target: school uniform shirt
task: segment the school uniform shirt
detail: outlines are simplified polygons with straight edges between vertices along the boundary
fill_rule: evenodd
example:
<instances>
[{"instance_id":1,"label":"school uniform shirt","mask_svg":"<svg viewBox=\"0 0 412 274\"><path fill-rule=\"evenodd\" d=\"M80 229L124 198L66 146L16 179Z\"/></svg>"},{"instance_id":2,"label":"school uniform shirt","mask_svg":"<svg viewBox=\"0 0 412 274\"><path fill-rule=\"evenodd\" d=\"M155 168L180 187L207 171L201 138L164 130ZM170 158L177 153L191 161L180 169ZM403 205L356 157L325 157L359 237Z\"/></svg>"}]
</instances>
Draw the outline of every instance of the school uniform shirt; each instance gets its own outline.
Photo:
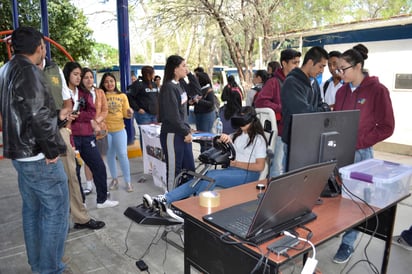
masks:
<instances>
[{"instance_id":1,"label":"school uniform shirt","mask_svg":"<svg viewBox=\"0 0 412 274\"><path fill-rule=\"evenodd\" d=\"M167 82L162 86L159 98L159 112L160 122L162 123L161 128L161 133L173 133L177 134L181 136L185 136L189 134L191 130L190 126L187 119L187 108L188 96L186 92L177 81L173 80Z\"/></svg>"}]
</instances>

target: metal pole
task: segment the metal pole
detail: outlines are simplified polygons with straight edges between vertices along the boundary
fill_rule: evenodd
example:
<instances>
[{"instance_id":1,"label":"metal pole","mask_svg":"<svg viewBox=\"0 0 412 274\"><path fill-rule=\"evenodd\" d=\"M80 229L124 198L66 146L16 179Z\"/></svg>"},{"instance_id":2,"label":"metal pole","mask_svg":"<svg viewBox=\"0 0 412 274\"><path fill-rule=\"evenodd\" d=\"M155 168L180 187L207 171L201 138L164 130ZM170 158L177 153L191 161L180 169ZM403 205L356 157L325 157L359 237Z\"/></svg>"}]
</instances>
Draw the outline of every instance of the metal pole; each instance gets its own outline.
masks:
<instances>
[{"instance_id":1,"label":"metal pole","mask_svg":"<svg viewBox=\"0 0 412 274\"><path fill-rule=\"evenodd\" d=\"M42 32L44 36L50 37L49 34L48 14L47 4L47 0L41 0L40 2L41 12L41 16ZM51 60L50 48L50 44L49 43L45 41L46 43L46 48L47 52L46 54L48 59Z\"/></svg>"},{"instance_id":2,"label":"metal pole","mask_svg":"<svg viewBox=\"0 0 412 274\"><path fill-rule=\"evenodd\" d=\"M16 29L19 27L18 16L19 18L18 9L18 5L17 0L12 0L12 12L13 24L13 28Z\"/></svg>"},{"instance_id":3,"label":"metal pole","mask_svg":"<svg viewBox=\"0 0 412 274\"><path fill-rule=\"evenodd\" d=\"M128 0L117 0L117 9L118 31L119 55L120 77L121 89L124 92L126 92L127 88L131 81L130 58L130 51L128 13ZM133 118L131 119L125 119L125 123L128 139L128 144L134 144L134 135Z\"/></svg>"}]
</instances>

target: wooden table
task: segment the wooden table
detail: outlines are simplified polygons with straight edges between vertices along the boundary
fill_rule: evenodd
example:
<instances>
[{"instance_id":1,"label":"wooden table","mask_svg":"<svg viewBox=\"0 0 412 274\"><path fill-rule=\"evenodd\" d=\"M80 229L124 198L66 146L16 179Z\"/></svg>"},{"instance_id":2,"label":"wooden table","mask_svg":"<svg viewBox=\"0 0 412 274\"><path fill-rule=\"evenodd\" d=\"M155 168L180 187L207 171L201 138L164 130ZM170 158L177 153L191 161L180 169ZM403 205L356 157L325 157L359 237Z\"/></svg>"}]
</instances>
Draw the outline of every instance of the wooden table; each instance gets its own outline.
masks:
<instances>
[{"instance_id":1,"label":"wooden table","mask_svg":"<svg viewBox=\"0 0 412 274\"><path fill-rule=\"evenodd\" d=\"M238 244L232 245L224 243L218 237L225 233L201 220L203 216L237 204L252 200L257 198L256 184L266 182L258 181L219 191L221 196L220 206L213 208L200 207L199 202L199 197L193 197L172 203L174 207L183 212L185 221L184 226L184 273L190 273L191 266L205 273L249 273L254 268L261 256L267 252L267 246L277 239L273 239L256 247L245 244ZM375 229L376 217L379 221L379 226L374 236L386 242L382 264L381 273L386 273L389 257L397 204L401 200L408 196L403 197L397 201L382 208L370 208L364 204L357 204L351 200L339 197L332 198L323 198L323 204L314 206L313 212L317 214L317 219L305 225L314 233L311 242L316 246L328 240L351 228L356 228L370 235ZM289 258L270 253L265 273L277 273L280 266L296 256L307 254L310 250L310 246L306 245L304 249L298 251L292 249L288 251ZM308 232L301 228L295 229L304 239Z\"/></svg>"}]
</instances>

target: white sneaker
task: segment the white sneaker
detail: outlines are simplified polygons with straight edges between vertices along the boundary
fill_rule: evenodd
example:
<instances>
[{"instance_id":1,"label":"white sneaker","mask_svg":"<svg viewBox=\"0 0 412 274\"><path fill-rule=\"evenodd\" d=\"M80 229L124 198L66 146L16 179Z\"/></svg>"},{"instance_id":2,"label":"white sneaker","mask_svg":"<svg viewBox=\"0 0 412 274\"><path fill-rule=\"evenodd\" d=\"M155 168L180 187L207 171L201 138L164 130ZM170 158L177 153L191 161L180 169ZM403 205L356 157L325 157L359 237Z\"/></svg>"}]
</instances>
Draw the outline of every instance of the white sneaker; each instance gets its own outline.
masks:
<instances>
[{"instance_id":1,"label":"white sneaker","mask_svg":"<svg viewBox=\"0 0 412 274\"><path fill-rule=\"evenodd\" d=\"M97 203L97 208L101 209L103 208L107 208L114 207L120 204L119 203L118 201L107 200L103 203Z\"/></svg>"},{"instance_id":2,"label":"white sneaker","mask_svg":"<svg viewBox=\"0 0 412 274\"><path fill-rule=\"evenodd\" d=\"M144 194L143 197L143 206L148 209L152 208L152 199L150 195L148 194Z\"/></svg>"},{"instance_id":3,"label":"white sneaker","mask_svg":"<svg viewBox=\"0 0 412 274\"><path fill-rule=\"evenodd\" d=\"M166 208L166 211L167 215L179 222L184 223L184 219L176 214L172 209L168 208Z\"/></svg>"}]
</instances>

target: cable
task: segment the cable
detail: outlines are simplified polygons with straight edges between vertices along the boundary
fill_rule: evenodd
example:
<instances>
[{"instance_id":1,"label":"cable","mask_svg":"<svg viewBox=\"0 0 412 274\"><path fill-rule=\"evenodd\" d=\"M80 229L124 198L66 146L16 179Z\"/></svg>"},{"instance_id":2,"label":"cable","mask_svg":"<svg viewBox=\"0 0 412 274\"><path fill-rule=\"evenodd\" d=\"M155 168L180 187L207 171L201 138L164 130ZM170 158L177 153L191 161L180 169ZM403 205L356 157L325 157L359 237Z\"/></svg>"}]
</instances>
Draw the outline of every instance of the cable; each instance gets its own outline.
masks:
<instances>
[{"instance_id":1,"label":"cable","mask_svg":"<svg viewBox=\"0 0 412 274\"><path fill-rule=\"evenodd\" d=\"M372 206L366 201L349 190L343 182L342 181L342 186L344 190L348 193L349 198L356 204L365 217L365 228L360 232L366 232L366 228L368 227L368 220L366 216L366 213L360 205L360 203L354 199L354 197L361 201L364 204L371 210L375 219L376 224L374 229L373 229L369 239L364 248L364 253L366 260L359 260L352 265L346 273L348 273L358 264L362 262L367 262L370 268L373 272L374 273L379 273L379 271L377 267L370 261L367 253L367 249L369 246L372 240L375 236L377 232L379 225L379 218L376 212ZM359 246L360 242L360 240L354 249L354 250ZM345 270L346 266L341 270L341 274ZM363 233L362 236L363 238Z\"/></svg>"},{"instance_id":2,"label":"cable","mask_svg":"<svg viewBox=\"0 0 412 274\"><path fill-rule=\"evenodd\" d=\"M312 247L313 253L312 259L315 259L316 255L316 251L315 247L311 241L307 239L299 237L293 234L288 231L283 231L283 234L287 236L289 236L295 238L296 238L301 241L309 243L310 246Z\"/></svg>"},{"instance_id":3,"label":"cable","mask_svg":"<svg viewBox=\"0 0 412 274\"><path fill-rule=\"evenodd\" d=\"M316 257L316 251L315 247L311 241L307 239L299 237L298 237L287 231L284 231L283 234L291 237L296 238L301 241L303 241L307 243L309 243L312 248L312 257L307 258L307 259L302 270L301 274L311 274L315 272L316 268L318 262L315 257Z\"/></svg>"},{"instance_id":4,"label":"cable","mask_svg":"<svg viewBox=\"0 0 412 274\"><path fill-rule=\"evenodd\" d=\"M257 248L261 256L254 268L251 270L250 274L258 273L256 271L260 268L265 258L266 258L269 256L269 252L266 254L265 255L260 247L260 246L254 243L240 240L236 241L234 240L230 240L224 239L227 237L231 235L231 233L227 232L219 236L219 239L224 243L230 245L236 245L247 244ZM266 261L264 270L266 269L267 259ZM260 272L263 274L266 272Z\"/></svg>"}]
</instances>

